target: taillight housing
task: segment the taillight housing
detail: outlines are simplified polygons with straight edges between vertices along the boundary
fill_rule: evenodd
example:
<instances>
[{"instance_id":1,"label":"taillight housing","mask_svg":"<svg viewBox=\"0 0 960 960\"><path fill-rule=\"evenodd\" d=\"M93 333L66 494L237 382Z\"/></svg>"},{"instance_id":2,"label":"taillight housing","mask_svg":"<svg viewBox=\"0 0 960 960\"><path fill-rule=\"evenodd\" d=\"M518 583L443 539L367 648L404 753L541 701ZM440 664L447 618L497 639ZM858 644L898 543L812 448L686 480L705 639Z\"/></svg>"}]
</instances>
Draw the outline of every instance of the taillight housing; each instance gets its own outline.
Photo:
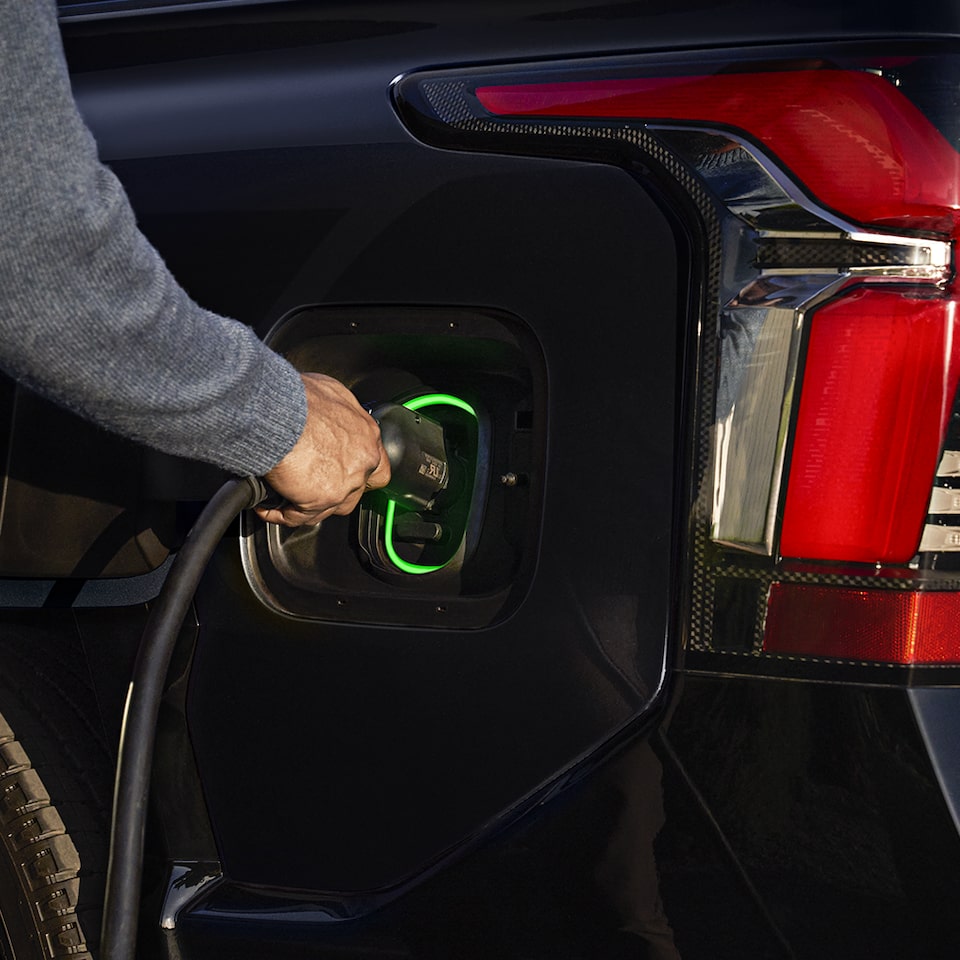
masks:
<instances>
[{"instance_id":1,"label":"taillight housing","mask_svg":"<svg viewBox=\"0 0 960 960\"><path fill-rule=\"evenodd\" d=\"M960 227L960 119L948 93L960 76L960 55L919 47L882 50L823 45L814 59L794 49L757 63L747 51L709 62L677 55L411 75L395 85L397 109L417 136L443 147L569 157L623 166L686 219L702 284L689 302L690 383L694 385L684 429L689 442L686 562L688 579L681 608L689 666L750 672L816 672L824 663L863 670L909 668L916 677L960 664L960 427L960 356L954 250Z\"/></svg>"}]
</instances>

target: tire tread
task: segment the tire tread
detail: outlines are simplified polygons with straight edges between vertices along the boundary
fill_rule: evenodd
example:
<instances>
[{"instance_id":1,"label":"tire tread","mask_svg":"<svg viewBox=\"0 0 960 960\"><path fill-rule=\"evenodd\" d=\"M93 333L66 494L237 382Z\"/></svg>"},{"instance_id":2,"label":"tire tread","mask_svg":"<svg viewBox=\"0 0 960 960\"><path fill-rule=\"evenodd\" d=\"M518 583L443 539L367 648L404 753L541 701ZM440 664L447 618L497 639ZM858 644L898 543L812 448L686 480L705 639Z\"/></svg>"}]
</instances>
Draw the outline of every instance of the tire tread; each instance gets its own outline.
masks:
<instances>
[{"instance_id":1,"label":"tire tread","mask_svg":"<svg viewBox=\"0 0 960 960\"><path fill-rule=\"evenodd\" d=\"M80 861L77 849L37 772L33 769L24 748L13 736L10 726L0 714L0 825L7 854L16 868L22 891L28 902L40 943L50 959L93 960L77 915Z\"/></svg>"}]
</instances>

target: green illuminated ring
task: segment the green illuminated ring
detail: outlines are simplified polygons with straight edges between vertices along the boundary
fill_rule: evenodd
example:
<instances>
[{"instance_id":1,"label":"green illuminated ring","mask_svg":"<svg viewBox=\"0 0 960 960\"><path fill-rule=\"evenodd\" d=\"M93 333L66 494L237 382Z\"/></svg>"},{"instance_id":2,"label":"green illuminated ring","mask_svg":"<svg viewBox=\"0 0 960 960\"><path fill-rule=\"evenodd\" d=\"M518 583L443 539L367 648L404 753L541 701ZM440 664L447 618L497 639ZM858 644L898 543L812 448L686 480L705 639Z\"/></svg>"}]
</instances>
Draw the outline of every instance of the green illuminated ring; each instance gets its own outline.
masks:
<instances>
[{"instance_id":1,"label":"green illuminated ring","mask_svg":"<svg viewBox=\"0 0 960 960\"><path fill-rule=\"evenodd\" d=\"M476 419L477 415L475 409L467 402L452 395L440 393L421 395L406 402L402 405L415 411L427 406L440 405L453 406L470 414Z\"/></svg>"},{"instance_id":2,"label":"green illuminated ring","mask_svg":"<svg viewBox=\"0 0 960 960\"><path fill-rule=\"evenodd\" d=\"M385 514L384 543L388 558L398 569L407 574L418 575L429 573L442 569L446 564L434 565L413 564L400 557L393 544L393 533L396 510L396 501L388 500ZM422 395L412 399L402 405L414 412L425 407L442 405L455 407L477 418L476 410L467 402L452 395L440 393Z\"/></svg>"}]
</instances>

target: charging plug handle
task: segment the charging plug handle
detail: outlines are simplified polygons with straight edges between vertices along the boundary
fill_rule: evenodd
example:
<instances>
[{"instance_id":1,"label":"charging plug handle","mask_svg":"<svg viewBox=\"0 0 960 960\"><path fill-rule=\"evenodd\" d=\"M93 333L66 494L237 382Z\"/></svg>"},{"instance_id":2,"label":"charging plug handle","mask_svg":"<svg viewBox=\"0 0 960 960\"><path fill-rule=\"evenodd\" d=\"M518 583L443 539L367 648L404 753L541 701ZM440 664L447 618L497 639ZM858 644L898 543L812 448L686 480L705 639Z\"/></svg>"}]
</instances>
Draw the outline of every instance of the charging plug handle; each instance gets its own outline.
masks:
<instances>
[{"instance_id":1,"label":"charging plug handle","mask_svg":"<svg viewBox=\"0 0 960 960\"><path fill-rule=\"evenodd\" d=\"M370 407L370 414L379 424L384 448L391 466L391 480L383 492L391 499L412 509L430 511L438 495L449 484L449 463L443 427L431 418L397 403L386 402Z\"/></svg>"}]
</instances>

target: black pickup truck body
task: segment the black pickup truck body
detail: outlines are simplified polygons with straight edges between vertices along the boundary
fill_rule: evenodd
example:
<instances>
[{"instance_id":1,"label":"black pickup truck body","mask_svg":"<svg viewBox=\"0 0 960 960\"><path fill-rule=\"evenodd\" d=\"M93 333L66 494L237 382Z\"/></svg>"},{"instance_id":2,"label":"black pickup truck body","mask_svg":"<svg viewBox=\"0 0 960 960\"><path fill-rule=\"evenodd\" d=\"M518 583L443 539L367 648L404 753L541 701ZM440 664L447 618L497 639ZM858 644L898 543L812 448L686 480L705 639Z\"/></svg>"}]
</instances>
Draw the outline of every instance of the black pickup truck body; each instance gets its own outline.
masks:
<instances>
[{"instance_id":1,"label":"black pickup truck body","mask_svg":"<svg viewBox=\"0 0 960 960\"><path fill-rule=\"evenodd\" d=\"M197 302L247 323L298 366L343 378L364 401L420 402L459 438L465 481L450 552L388 528L380 500L310 531L282 532L245 515L213 556L173 662L158 731L140 937L143 957L598 958L625 956L879 958L954 956L958 878L960 603L954 485L960 486L954 250L960 204L960 8L954 3L519 0L515 2L164 2L61 2L65 46L81 111L131 199L141 227ZM8 382L4 385L5 481L0 540L0 661L41 679L34 700L57 688L75 711L52 735L84 772L83 826L68 822L72 803L33 759L79 853L80 891L96 887L123 699L146 613L199 506L225 477L102 433ZM10 959L96 955L96 919L85 919L82 908L41 916L38 938L8 933ZM13 681L1 709L31 757ZM0 899L8 931L19 907Z\"/></svg>"}]
</instances>

